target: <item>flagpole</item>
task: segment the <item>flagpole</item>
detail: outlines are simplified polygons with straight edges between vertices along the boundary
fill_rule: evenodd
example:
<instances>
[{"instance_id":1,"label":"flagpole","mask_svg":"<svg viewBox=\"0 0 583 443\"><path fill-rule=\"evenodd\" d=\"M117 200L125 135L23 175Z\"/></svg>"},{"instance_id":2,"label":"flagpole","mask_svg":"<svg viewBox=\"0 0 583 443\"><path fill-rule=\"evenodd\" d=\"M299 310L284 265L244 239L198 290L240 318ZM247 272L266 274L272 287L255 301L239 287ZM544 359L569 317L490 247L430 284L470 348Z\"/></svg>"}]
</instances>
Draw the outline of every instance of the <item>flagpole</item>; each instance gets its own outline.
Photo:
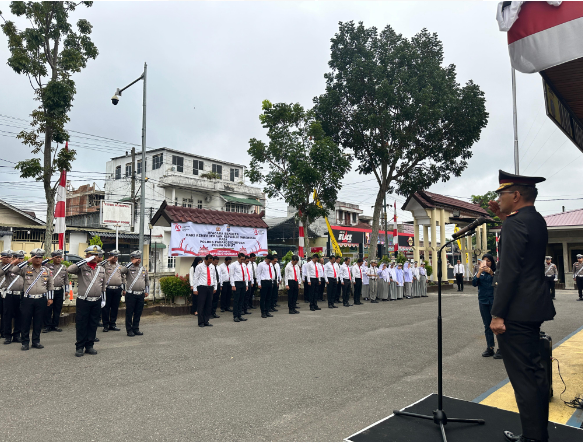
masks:
<instances>
[{"instance_id":1,"label":"flagpole","mask_svg":"<svg viewBox=\"0 0 583 443\"><path fill-rule=\"evenodd\" d=\"M516 93L516 81L515 70L516 69L512 68L512 89L513 111L513 115L514 137L514 158L515 174L519 176L519 149L518 145L517 124L517 116Z\"/></svg>"},{"instance_id":2,"label":"flagpole","mask_svg":"<svg viewBox=\"0 0 583 443\"><path fill-rule=\"evenodd\" d=\"M57 201L55 207L54 217L55 221L55 231L58 235L58 246L60 250L65 250L65 234L66 228L65 224L66 210L66 169L62 169L57 189ZM53 250L53 246L52 239L50 239L48 250ZM65 150L68 151L68 143L66 141ZM47 243L45 240L45 247Z\"/></svg>"}]
</instances>

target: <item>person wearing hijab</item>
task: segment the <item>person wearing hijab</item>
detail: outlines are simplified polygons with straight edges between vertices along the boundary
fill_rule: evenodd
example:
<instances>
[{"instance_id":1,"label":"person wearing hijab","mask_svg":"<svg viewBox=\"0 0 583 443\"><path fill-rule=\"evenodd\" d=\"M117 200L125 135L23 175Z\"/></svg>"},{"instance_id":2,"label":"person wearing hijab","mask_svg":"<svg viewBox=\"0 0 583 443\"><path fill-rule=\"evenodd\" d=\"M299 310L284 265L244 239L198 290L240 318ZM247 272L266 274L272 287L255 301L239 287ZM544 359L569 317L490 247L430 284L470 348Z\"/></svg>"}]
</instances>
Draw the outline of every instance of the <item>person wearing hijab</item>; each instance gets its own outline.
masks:
<instances>
[{"instance_id":1,"label":"person wearing hijab","mask_svg":"<svg viewBox=\"0 0 583 443\"><path fill-rule=\"evenodd\" d=\"M189 276L192 276L191 279L194 278L194 275L196 267L203 261L202 257L195 257L193 261L189 272ZM190 314L193 315L198 315L198 312L196 311L198 300L198 295L195 295L191 290L192 299L192 303L190 309Z\"/></svg>"},{"instance_id":2,"label":"person wearing hijab","mask_svg":"<svg viewBox=\"0 0 583 443\"><path fill-rule=\"evenodd\" d=\"M402 264L399 263L396 271L395 271L397 287L397 300L403 299L404 279L404 272L402 268Z\"/></svg>"},{"instance_id":3,"label":"person wearing hijab","mask_svg":"<svg viewBox=\"0 0 583 443\"><path fill-rule=\"evenodd\" d=\"M390 266L389 271L388 269L389 275L386 281L389 281L389 286L390 300L397 300L399 289L398 291L397 276L397 272L396 274L397 269L394 261L392 261Z\"/></svg>"},{"instance_id":4,"label":"person wearing hijab","mask_svg":"<svg viewBox=\"0 0 583 443\"><path fill-rule=\"evenodd\" d=\"M404 298L411 299L412 297L412 272L410 266L410 264L407 260L404 264L403 268L404 282Z\"/></svg>"},{"instance_id":5,"label":"person wearing hijab","mask_svg":"<svg viewBox=\"0 0 583 443\"><path fill-rule=\"evenodd\" d=\"M379 277L377 289L378 291L378 298L382 301L387 299L388 297L388 286L384 278L386 269L386 263L382 263L379 269L378 268L377 274Z\"/></svg>"},{"instance_id":6,"label":"person wearing hijab","mask_svg":"<svg viewBox=\"0 0 583 443\"><path fill-rule=\"evenodd\" d=\"M412 286L412 298L416 298L420 297L420 284L419 280L420 276L419 269L417 265L417 264L416 260L412 268L413 281Z\"/></svg>"},{"instance_id":7,"label":"person wearing hijab","mask_svg":"<svg viewBox=\"0 0 583 443\"><path fill-rule=\"evenodd\" d=\"M422 261L418 271L419 273L419 285L420 297L428 297L427 294L427 271L425 267L425 262Z\"/></svg>"},{"instance_id":8,"label":"person wearing hijab","mask_svg":"<svg viewBox=\"0 0 583 443\"><path fill-rule=\"evenodd\" d=\"M477 273L473 278L472 285L478 288L478 297L480 313L483 321L485 336L487 343L487 348L482 354L483 357L493 357L496 359L503 359L499 349L494 353L495 341L494 335L490 327L492 317L491 312L494 300L494 296L493 277L496 270L496 264L492 254L484 254Z\"/></svg>"}]
</instances>

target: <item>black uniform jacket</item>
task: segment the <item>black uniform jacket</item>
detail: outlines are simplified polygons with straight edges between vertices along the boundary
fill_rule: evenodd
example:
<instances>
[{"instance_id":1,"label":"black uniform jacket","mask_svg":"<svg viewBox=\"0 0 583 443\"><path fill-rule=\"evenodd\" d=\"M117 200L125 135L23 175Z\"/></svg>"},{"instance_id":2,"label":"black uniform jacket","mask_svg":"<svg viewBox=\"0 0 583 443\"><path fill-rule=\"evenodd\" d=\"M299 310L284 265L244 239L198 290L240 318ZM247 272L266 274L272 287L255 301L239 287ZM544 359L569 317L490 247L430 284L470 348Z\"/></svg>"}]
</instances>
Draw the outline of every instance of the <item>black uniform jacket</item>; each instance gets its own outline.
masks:
<instances>
[{"instance_id":1,"label":"black uniform jacket","mask_svg":"<svg viewBox=\"0 0 583 443\"><path fill-rule=\"evenodd\" d=\"M495 282L494 301L491 314L509 321L522 322L540 322L553 319L556 313L544 279L544 264L548 239L548 234L545 220L536 210L534 206L528 206L520 209L507 217L502 226L501 237L499 244L500 264L499 272Z\"/></svg>"}]
</instances>

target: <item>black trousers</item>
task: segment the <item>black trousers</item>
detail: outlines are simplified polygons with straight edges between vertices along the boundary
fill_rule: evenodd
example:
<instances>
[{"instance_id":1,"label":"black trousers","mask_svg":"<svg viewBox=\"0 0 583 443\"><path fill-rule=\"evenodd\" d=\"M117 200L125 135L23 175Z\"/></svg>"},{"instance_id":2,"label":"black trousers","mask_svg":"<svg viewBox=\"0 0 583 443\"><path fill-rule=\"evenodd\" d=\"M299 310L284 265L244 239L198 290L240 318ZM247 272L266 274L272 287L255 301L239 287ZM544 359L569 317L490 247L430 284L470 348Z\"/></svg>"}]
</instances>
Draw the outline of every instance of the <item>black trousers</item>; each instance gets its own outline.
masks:
<instances>
[{"instance_id":1,"label":"black trousers","mask_svg":"<svg viewBox=\"0 0 583 443\"><path fill-rule=\"evenodd\" d=\"M139 326L141 315L144 307L144 303L145 294L134 294L127 291L125 297L126 307L126 331L128 332L133 330L134 332L139 331Z\"/></svg>"},{"instance_id":2,"label":"black trousers","mask_svg":"<svg viewBox=\"0 0 583 443\"><path fill-rule=\"evenodd\" d=\"M76 349L90 348L93 347L95 339L97 327L99 321L101 310L101 300L91 301L76 299Z\"/></svg>"},{"instance_id":3,"label":"black trousers","mask_svg":"<svg viewBox=\"0 0 583 443\"><path fill-rule=\"evenodd\" d=\"M4 311L4 297L3 299L0 295L0 337L4 337L4 318L5 320Z\"/></svg>"},{"instance_id":4,"label":"black trousers","mask_svg":"<svg viewBox=\"0 0 583 443\"><path fill-rule=\"evenodd\" d=\"M361 296L362 292L362 279L356 278L355 277L354 292L354 302L356 303L360 303Z\"/></svg>"},{"instance_id":5,"label":"black trousers","mask_svg":"<svg viewBox=\"0 0 583 443\"><path fill-rule=\"evenodd\" d=\"M336 286L336 291L335 300L337 304L338 302L339 304L342 291L343 286L341 284L340 280L338 280L335 282Z\"/></svg>"},{"instance_id":6,"label":"black trousers","mask_svg":"<svg viewBox=\"0 0 583 443\"><path fill-rule=\"evenodd\" d=\"M541 441L548 441L549 388L547 376L541 363L540 346L540 322L517 322L505 321L506 331L497 336L505 367L514 391L522 425L522 433L524 437Z\"/></svg>"},{"instance_id":7,"label":"black trousers","mask_svg":"<svg viewBox=\"0 0 583 443\"><path fill-rule=\"evenodd\" d=\"M59 324L60 315L62 310L63 303L64 289L54 291L53 302L50 306L46 306L45 311L44 323L45 327L50 328L57 328Z\"/></svg>"},{"instance_id":8,"label":"black trousers","mask_svg":"<svg viewBox=\"0 0 583 443\"><path fill-rule=\"evenodd\" d=\"M214 293L212 297L211 308L211 314L216 314L216 311L218 307L222 289L219 285L218 288Z\"/></svg>"},{"instance_id":9,"label":"black trousers","mask_svg":"<svg viewBox=\"0 0 583 443\"><path fill-rule=\"evenodd\" d=\"M298 281L294 280L288 280L287 285L289 288L288 292L287 290L288 302L288 306L289 310L295 310L296 306L296 304L299 292L299 288Z\"/></svg>"},{"instance_id":10,"label":"black trousers","mask_svg":"<svg viewBox=\"0 0 583 443\"><path fill-rule=\"evenodd\" d=\"M29 337L31 324L32 323L33 330L32 337L32 343L36 344L40 343L40 336L47 305L47 301L46 297L34 299L26 297L23 297L20 304L22 335L22 343L29 343L30 339Z\"/></svg>"},{"instance_id":11,"label":"black trousers","mask_svg":"<svg viewBox=\"0 0 583 443\"><path fill-rule=\"evenodd\" d=\"M277 280L274 280L272 284L271 296L270 305L271 308L275 308L277 303L279 287Z\"/></svg>"},{"instance_id":12,"label":"black trousers","mask_svg":"<svg viewBox=\"0 0 583 443\"><path fill-rule=\"evenodd\" d=\"M262 313L268 312L271 306L270 306L272 287L272 280L261 280L260 297L260 308Z\"/></svg>"},{"instance_id":13,"label":"black trousers","mask_svg":"<svg viewBox=\"0 0 583 443\"><path fill-rule=\"evenodd\" d=\"M230 303L232 296L232 289L231 285L229 281L228 281L224 283L223 284L221 291L220 304L222 310L225 311L230 308Z\"/></svg>"},{"instance_id":14,"label":"black trousers","mask_svg":"<svg viewBox=\"0 0 583 443\"><path fill-rule=\"evenodd\" d=\"M246 287L245 282L241 281L235 281L235 290L233 293L233 317L236 318L241 317L242 313L243 305L245 297Z\"/></svg>"},{"instance_id":15,"label":"black trousers","mask_svg":"<svg viewBox=\"0 0 583 443\"><path fill-rule=\"evenodd\" d=\"M198 326L209 322L210 317L212 308L213 293L214 287L212 286L198 286L198 302L197 306L198 318Z\"/></svg>"},{"instance_id":16,"label":"black trousers","mask_svg":"<svg viewBox=\"0 0 583 443\"><path fill-rule=\"evenodd\" d=\"M310 298L310 287L308 284L308 280L306 279L303 280L304 288L304 302L309 302Z\"/></svg>"},{"instance_id":17,"label":"black trousers","mask_svg":"<svg viewBox=\"0 0 583 443\"><path fill-rule=\"evenodd\" d=\"M2 319L4 328L3 331L5 338L16 338L21 336L21 314L20 309L21 299L19 295L6 294L3 305L3 315ZM14 329L12 326L14 319Z\"/></svg>"},{"instance_id":18,"label":"black trousers","mask_svg":"<svg viewBox=\"0 0 583 443\"><path fill-rule=\"evenodd\" d=\"M343 304L345 305L349 303L350 291L351 287L351 283L350 279L344 279L344 284L342 287Z\"/></svg>"},{"instance_id":19,"label":"black trousers","mask_svg":"<svg viewBox=\"0 0 583 443\"><path fill-rule=\"evenodd\" d=\"M116 321L117 319L119 306L122 294L122 288L114 289L106 288L106 303L102 310L102 322L104 327L111 328L116 327Z\"/></svg>"},{"instance_id":20,"label":"black trousers","mask_svg":"<svg viewBox=\"0 0 583 443\"><path fill-rule=\"evenodd\" d=\"M255 282L254 284L250 286L247 292L247 294L246 307L251 308L253 305L253 300L257 285Z\"/></svg>"},{"instance_id":21,"label":"black trousers","mask_svg":"<svg viewBox=\"0 0 583 443\"><path fill-rule=\"evenodd\" d=\"M310 278L310 281L311 285L309 286L310 290L310 299L309 297L310 304L310 308L315 307L313 308L317 307L317 303L319 294L319 286L318 284L320 280L319 278Z\"/></svg>"},{"instance_id":22,"label":"black trousers","mask_svg":"<svg viewBox=\"0 0 583 443\"><path fill-rule=\"evenodd\" d=\"M464 285L463 278L463 274L457 274L455 275L456 279L456 282L458 286L458 290L464 291L463 290L463 283Z\"/></svg>"},{"instance_id":23,"label":"black trousers","mask_svg":"<svg viewBox=\"0 0 583 443\"><path fill-rule=\"evenodd\" d=\"M324 279L320 278L319 293L319 299L320 301L324 301L325 284L326 280L327 279Z\"/></svg>"},{"instance_id":24,"label":"black trousers","mask_svg":"<svg viewBox=\"0 0 583 443\"><path fill-rule=\"evenodd\" d=\"M555 298L555 277L553 276L546 276L545 279L547 283L549 290L551 298Z\"/></svg>"},{"instance_id":25,"label":"black trousers","mask_svg":"<svg viewBox=\"0 0 583 443\"><path fill-rule=\"evenodd\" d=\"M327 293L327 297L328 305L330 306L334 304L336 298L337 292L337 287L336 280L334 279L330 279L328 280Z\"/></svg>"},{"instance_id":26,"label":"black trousers","mask_svg":"<svg viewBox=\"0 0 583 443\"><path fill-rule=\"evenodd\" d=\"M583 298L583 276L578 276L576 277L576 281L578 292L579 298Z\"/></svg>"}]
</instances>

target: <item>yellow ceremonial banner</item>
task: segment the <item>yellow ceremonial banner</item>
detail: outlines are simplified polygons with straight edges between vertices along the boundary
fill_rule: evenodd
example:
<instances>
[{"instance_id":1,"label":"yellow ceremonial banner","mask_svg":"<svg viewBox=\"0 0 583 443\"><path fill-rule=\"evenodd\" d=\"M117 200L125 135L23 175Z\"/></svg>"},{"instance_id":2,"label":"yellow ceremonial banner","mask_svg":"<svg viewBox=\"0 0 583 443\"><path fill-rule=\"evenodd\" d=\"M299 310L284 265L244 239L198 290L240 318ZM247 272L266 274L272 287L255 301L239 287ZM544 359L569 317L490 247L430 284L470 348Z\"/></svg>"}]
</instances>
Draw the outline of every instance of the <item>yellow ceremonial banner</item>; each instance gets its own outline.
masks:
<instances>
[{"instance_id":1,"label":"yellow ceremonial banner","mask_svg":"<svg viewBox=\"0 0 583 443\"><path fill-rule=\"evenodd\" d=\"M327 217L325 217L325 219L330 237L330 239L332 246L334 250L334 255L340 257L342 257L342 253L340 248L336 240L334 235ZM314 190L313 196L314 200L317 205L317 206L321 208L322 206L317 196L316 190Z\"/></svg>"},{"instance_id":2,"label":"yellow ceremonial banner","mask_svg":"<svg viewBox=\"0 0 583 443\"><path fill-rule=\"evenodd\" d=\"M461 240L459 239L456 240L460 251L462 250ZM465 264L469 263L469 255L467 252L465 255ZM454 227L454 233L458 232L460 229L456 224Z\"/></svg>"}]
</instances>

